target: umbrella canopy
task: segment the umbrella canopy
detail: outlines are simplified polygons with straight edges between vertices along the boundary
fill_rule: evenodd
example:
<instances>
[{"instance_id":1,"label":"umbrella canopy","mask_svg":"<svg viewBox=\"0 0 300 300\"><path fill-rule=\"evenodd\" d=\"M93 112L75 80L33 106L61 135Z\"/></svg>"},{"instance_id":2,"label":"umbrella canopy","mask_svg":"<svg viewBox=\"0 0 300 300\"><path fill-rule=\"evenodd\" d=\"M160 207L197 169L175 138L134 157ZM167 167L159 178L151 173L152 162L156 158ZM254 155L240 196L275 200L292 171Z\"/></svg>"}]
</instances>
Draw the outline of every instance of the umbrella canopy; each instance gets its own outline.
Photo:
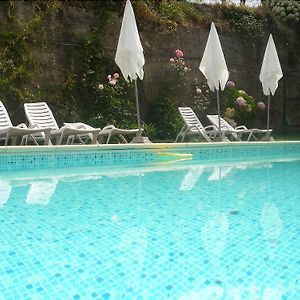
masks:
<instances>
[{"instance_id":1,"label":"umbrella canopy","mask_svg":"<svg viewBox=\"0 0 300 300\"><path fill-rule=\"evenodd\" d=\"M273 39L272 34L270 34L267 46L265 51L262 65L260 73L259 78L262 84L263 89L263 93L268 96L271 94L274 95L278 87L278 82L283 76L279 60L277 53L275 44Z\"/></svg>"},{"instance_id":2,"label":"umbrella canopy","mask_svg":"<svg viewBox=\"0 0 300 300\"><path fill-rule=\"evenodd\" d=\"M212 91L219 90L219 85L221 88L221 90L224 90L227 80L228 82L229 74L227 67L222 49L218 34L215 26L213 22L212 22L210 31L207 42L201 62L199 68L206 78L209 87Z\"/></svg>"},{"instance_id":3,"label":"umbrella canopy","mask_svg":"<svg viewBox=\"0 0 300 300\"><path fill-rule=\"evenodd\" d=\"M283 76L275 44L273 39L272 34L270 34L267 46L265 51L262 65L260 73L259 78L262 84L263 89L263 93L268 96L267 122L267 131L268 129L267 139L269 139L270 133L269 135L270 112L270 94L274 95L278 87L278 82Z\"/></svg>"},{"instance_id":4,"label":"umbrella canopy","mask_svg":"<svg viewBox=\"0 0 300 300\"><path fill-rule=\"evenodd\" d=\"M212 91L217 90L217 101L219 134L219 138L221 138L221 128L220 113L219 90L219 86L223 91L227 82L229 77L229 73L227 67L222 49L218 34L215 27L214 23L212 22L207 42L202 59L200 63L199 70L203 73L207 80L207 84Z\"/></svg>"},{"instance_id":5,"label":"umbrella canopy","mask_svg":"<svg viewBox=\"0 0 300 300\"><path fill-rule=\"evenodd\" d=\"M130 0L127 0L125 8L119 39L116 53L115 60L121 71L126 81L128 81L128 77L131 81L137 79L137 76L142 80L144 76L143 67L145 63L142 44L141 43L138 31L134 13Z\"/></svg>"}]
</instances>

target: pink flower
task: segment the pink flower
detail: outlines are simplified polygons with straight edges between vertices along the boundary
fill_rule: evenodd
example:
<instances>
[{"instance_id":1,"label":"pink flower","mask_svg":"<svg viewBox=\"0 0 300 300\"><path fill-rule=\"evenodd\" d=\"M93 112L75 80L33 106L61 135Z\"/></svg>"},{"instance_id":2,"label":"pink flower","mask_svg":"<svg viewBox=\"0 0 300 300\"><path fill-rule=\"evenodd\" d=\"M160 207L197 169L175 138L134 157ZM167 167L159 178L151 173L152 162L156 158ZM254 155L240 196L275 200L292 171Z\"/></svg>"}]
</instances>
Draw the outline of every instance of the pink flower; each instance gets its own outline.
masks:
<instances>
[{"instance_id":1,"label":"pink flower","mask_svg":"<svg viewBox=\"0 0 300 300\"><path fill-rule=\"evenodd\" d=\"M184 55L184 54L181 50L177 49L175 52L176 57L178 58L182 58Z\"/></svg>"},{"instance_id":2,"label":"pink flower","mask_svg":"<svg viewBox=\"0 0 300 300\"><path fill-rule=\"evenodd\" d=\"M119 74L117 73L116 73L112 76L116 79L120 78L119 77Z\"/></svg>"},{"instance_id":3,"label":"pink flower","mask_svg":"<svg viewBox=\"0 0 300 300\"><path fill-rule=\"evenodd\" d=\"M235 83L233 81L229 81L226 83L226 87L231 88L235 87Z\"/></svg>"},{"instance_id":4,"label":"pink flower","mask_svg":"<svg viewBox=\"0 0 300 300\"><path fill-rule=\"evenodd\" d=\"M175 62L174 58L170 58L169 62L170 60L170 63L174 63Z\"/></svg>"},{"instance_id":5,"label":"pink flower","mask_svg":"<svg viewBox=\"0 0 300 300\"><path fill-rule=\"evenodd\" d=\"M109 84L113 85L112 86L116 85L117 81L116 79L111 79L113 80L109 81Z\"/></svg>"},{"instance_id":6,"label":"pink flower","mask_svg":"<svg viewBox=\"0 0 300 300\"><path fill-rule=\"evenodd\" d=\"M244 107L246 104L246 100L242 97L241 96L237 98L235 102L236 102L236 104L240 107Z\"/></svg>"},{"instance_id":7,"label":"pink flower","mask_svg":"<svg viewBox=\"0 0 300 300\"><path fill-rule=\"evenodd\" d=\"M99 90L103 90L104 87L103 84L99 84L98 87Z\"/></svg>"},{"instance_id":8,"label":"pink flower","mask_svg":"<svg viewBox=\"0 0 300 300\"><path fill-rule=\"evenodd\" d=\"M261 109L262 110L266 109L265 108L265 106L264 102L258 102L257 104L257 108Z\"/></svg>"},{"instance_id":9,"label":"pink flower","mask_svg":"<svg viewBox=\"0 0 300 300\"><path fill-rule=\"evenodd\" d=\"M108 75L107 78L110 82L112 78L112 76L110 75Z\"/></svg>"},{"instance_id":10,"label":"pink flower","mask_svg":"<svg viewBox=\"0 0 300 300\"><path fill-rule=\"evenodd\" d=\"M202 92L200 88L198 86L196 89L196 93L199 94L203 93Z\"/></svg>"}]
</instances>

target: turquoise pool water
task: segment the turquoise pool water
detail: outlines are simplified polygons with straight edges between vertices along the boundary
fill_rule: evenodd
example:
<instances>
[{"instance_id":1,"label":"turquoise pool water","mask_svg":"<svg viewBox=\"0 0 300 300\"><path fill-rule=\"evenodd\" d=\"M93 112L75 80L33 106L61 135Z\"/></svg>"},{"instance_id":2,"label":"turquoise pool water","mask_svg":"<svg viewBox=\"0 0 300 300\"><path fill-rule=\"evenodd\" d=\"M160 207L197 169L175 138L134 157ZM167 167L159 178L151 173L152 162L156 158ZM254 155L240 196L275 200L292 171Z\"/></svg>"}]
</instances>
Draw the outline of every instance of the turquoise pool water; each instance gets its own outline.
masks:
<instances>
[{"instance_id":1,"label":"turquoise pool water","mask_svg":"<svg viewBox=\"0 0 300 300\"><path fill-rule=\"evenodd\" d=\"M0 221L1 225L0 246L0 299L182 299L260 299L267 300L286 299L293 300L300 299L300 183L300 159L283 161L266 159L260 162L207 163L196 161L149 163L140 166L117 168L101 167L34 171L26 172L0 173Z\"/></svg>"}]
</instances>

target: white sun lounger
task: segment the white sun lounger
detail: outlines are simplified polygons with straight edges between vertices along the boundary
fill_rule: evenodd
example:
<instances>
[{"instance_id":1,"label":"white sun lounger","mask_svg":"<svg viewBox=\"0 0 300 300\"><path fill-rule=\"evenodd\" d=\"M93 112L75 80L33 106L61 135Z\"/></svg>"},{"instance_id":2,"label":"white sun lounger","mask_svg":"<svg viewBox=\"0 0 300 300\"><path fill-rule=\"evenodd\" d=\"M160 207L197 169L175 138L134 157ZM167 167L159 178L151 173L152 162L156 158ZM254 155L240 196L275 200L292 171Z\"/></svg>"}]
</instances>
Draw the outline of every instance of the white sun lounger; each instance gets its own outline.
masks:
<instances>
[{"instance_id":1,"label":"white sun lounger","mask_svg":"<svg viewBox=\"0 0 300 300\"><path fill-rule=\"evenodd\" d=\"M34 137L34 134L41 133L45 136L44 141L48 145L51 128L46 126L43 128L29 128L23 123L16 126L13 126L9 116L5 107L0 100L0 139L4 139L4 144L6 147L11 139L12 144L16 144L17 137L21 137L21 145L26 144L30 138L34 143L38 145L37 141Z\"/></svg>"},{"instance_id":2,"label":"white sun lounger","mask_svg":"<svg viewBox=\"0 0 300 300\"><path fill-rule=\"evenodd\" d=\"M223 138L228 132L228 130L224 131L219 131L216 126L212 125L211 125L204 127L194 112L190 107L179 107L178 109L183 121L184 121L184 125L178 134L174 142L177 142L180 136L183 143L185 136L196 135L203 137L206 141L210 142L221 133L223 140Z\"/></svg>"},{"instance_id":3,"label":"white sun lounger","mask_svg":"<svg viewBox=\"0 0 300 300\"><path fill-rule=\"evenodd\" d=\"M263 134L263 137L267 137L271 134L272 130L271 128L268 133L268 129L255 129L257 128L252 129L248 129L246 126L242 125L235 127L235 128L228 123L225 119L221 118L220 117L220 121L221 129L230 131L234 139L239 141L241 140L243 135L247 135L247 141L249 141L252 139L257 140L261 140L256 136L259 134ZM218 115L207 115L208 120L217 128L219 127Z\"/></svg>"},{"instance_id":4,"label":"white sun lounger","mask_svg":"<svg viewBox=\"0 0 300 300\"><path fill-rule=\"evenodd\" d=\"M49 107L46 102L38 102L34 103L24 103L25 113L27 118L29 122L29 126L32 127L42 128L49 127L52 129L50 134L50 138L56 138L56 144L61 145L63 138L67 138L67 144L68 144L74 141L74 137L79 139L80 143L84 143L82 137L84 136L91 141L92 144L96 144L100 132L100 128L92 128L86 129L81 126L77 127L75 126L64 126L59 128L57 123ZM41 135L40 138L44 139L44 135ZM80 124L78 123L72 123L75 124Z\"/></svg>"},{"instance_id":5,"label":"white sun lounger","mask_svg":"<svg viewBox=\"0 0 300 300\"><path fill-rule=\"evenodd\" d=\"M100 143L103 143L103 138L107 136L105 143L108 144L113 136L116 136L120 138L122 142L127 143L127 139L123 136L126 134L138 134L138 133L143 131L143 129L139 130L140 129L122 129L118 128L113 125L108 125L103 128L99 133L99 139ZM82 128L88 130L96 129L95 128L83 123L64 123L64 125L70 128Z\"/></svg>"}]
</instances>

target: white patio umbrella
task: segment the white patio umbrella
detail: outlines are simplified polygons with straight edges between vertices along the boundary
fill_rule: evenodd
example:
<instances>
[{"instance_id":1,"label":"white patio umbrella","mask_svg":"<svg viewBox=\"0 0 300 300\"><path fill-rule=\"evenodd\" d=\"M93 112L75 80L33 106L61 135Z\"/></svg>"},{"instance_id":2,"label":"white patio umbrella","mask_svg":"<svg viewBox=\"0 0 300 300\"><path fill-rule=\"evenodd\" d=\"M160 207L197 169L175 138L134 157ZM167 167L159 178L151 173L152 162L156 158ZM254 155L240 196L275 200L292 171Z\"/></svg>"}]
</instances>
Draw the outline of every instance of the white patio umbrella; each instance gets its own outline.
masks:
<instances>
[{"instance_id":1,"label":"white patio umbrella","mask_svg":"<svg viewBox=\"0 0 300 300\"><path fill-rule=\"evenodd\" d=\"M212 91L217 90L217 99L219 126L220 137L221 136L220 111L219 93L219 89L224 90L227 80L228 82L229 74L224 56L218 34L215 27L214 23L212 22L207 42L201 62L199 68L206 78L207 79L207 83L209 87Z\"/></svg>"},{"instance_id":2,"label":"white patio umbrella","mask_svg":"<svg viewBox=\"0 0 300 300\"><path fill-rule=\"evenodd\" d=\"M265 51L259 78L262 84L263 89L263 93L268 97L267 122L267 129L269 133L270 104L270 93L274 95L278 87L278 82L283 76L275 44L273 39L272 34L270 34L267 46Z\"/></svg>"},{"instance_id":3,"label":"white patio umbrella","mask_svg":"<svg viewBox=\"0 0 300 300\"><path fill-rule=\"evenodd\" d=\"M139 77L142 81L144 76L143 68L145 61L143 52L143 48L140 40L136 22L134 12L130 1L127 0L124 12L122 24L117 48L115 58L115 60L121 71L126 81L135 81L135 86L136 104L137 114L138 128L141 130L139 105L137 85L137 77Z\"/></svg>"}]
</instances>

